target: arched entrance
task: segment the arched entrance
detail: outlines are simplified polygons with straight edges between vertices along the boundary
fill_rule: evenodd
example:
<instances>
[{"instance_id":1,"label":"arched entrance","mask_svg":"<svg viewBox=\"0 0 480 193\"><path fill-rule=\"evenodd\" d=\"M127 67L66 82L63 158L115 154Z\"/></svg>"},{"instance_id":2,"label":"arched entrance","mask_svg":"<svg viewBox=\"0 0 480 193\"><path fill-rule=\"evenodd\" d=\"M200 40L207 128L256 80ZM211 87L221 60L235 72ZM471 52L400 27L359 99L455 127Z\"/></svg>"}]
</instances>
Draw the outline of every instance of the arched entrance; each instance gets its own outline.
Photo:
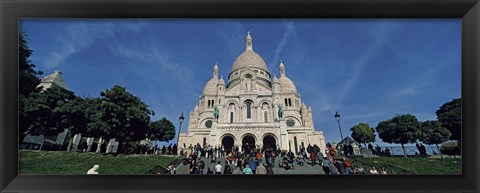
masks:
<instances>
[{"instance_id":1,"label":"arched entrance","mask_svg":"<svg viewBox=\"0 0 480 193\"><path fill-rule=\"evenodd\" d=\"M234 145L234 140L232 136L227 136L223 137L222 141L222 145L224 146L226 152L231 152Z\"/></svg>"},{"instance_id":2,"label":"arched entrance","mask_svg":"<svg viewBox=\"0 0 480 193\"><path fill-rule=\"evenodd\" d=\"M263 148L264 150L268 150L272 149L275 150L277 149L276 144L276 140L273 136L269 135L266 135L263 139Z\"/></svg>"},{"instance_id":3,"label":"arched entrance","mask_svg":"<svg viewBox=\"0 0 480 193\"><path fill-rule=\"evenodd\" d=\"M250 135L245 135L247 136L243 137L242 142L242 150L246 153L251 153L255 148L255 139L254 137Z\"/></svg>"}]
</instances>

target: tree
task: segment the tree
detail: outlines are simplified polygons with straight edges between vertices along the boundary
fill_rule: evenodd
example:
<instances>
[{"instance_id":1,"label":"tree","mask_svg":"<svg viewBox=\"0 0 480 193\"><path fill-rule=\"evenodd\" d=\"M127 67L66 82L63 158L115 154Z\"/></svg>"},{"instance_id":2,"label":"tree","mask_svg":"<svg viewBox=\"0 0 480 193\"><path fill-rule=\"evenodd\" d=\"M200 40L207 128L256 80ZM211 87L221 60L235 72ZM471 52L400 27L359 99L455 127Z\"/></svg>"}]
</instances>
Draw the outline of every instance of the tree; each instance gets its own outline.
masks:
<instances>
[{"instance_id":1,"label":"tree","mask_svg":"<svg viewBox=\"0 0 480 193\"><path fill-rule=\"evenodd\" d=\"M72 92L57 86L53 86L43 92L39 93L35 93L28 99L28 103L25 104L25 114L29 117L30 123L28 127L28 133L36 136L43 135L45 142L46 137L51 136L57 135L63 131L61 122L66 118L63 115L62 109L64 105L68 104L70 101L75 99L75 95ZM42 149L43 146L43 142L39 148Z\"/></svg>"},{"instance_id":2,"label":"tree","mask_svg":"<svg viewBox=\"0 0 480 193\"><path fill-rule=\"evenodd\" d=\"M375 140L375 133L374 135L375 130L374 129L370 127L368 123L361 123L354 126L350 129L352 132L351 137L356 141L360 143L364 143L365 147L367 147L366 143L374 142Z\"/></svg>"},{"instance_id":3,"label":"tree","mask_svg":"<svg viewBox=\"0 0 480 193\"><path fill-rule=\"evenodd\" d=\"M451 136L451 134L449 130L443 127L442 126L438 121L426 121L422 123L421 129L422 133L420 139L423 143L430 145L431 145L435 144L439 152L440 152L440 150L438 144L441 144L447 141L448 141ZM443 158L442 156L441 154L441 158Z\"/></svg>"},{"instance_id":4,"label":"tree","mask_svg":"<svg viewBox=\"0 0 480 193\"><path fill-rule=\"evenodd\" d=\"M458 98L444 104L436 111L437 118L440 123L441 123L443 127L447 128L451 133L452 134L450 138L452 140L461 140L461 98Z\"/></svg>"},{"instance_id":5,"label":"tree","mask_svg":"<svg viewBox=\"0 0 480 193\"><path fill-rule=\"evenodd\" d=\"M94 137L96 138L104 136L109 132L108 127L104 121L102 121L102 116L103 118L104 113L102 109L102 98L85 98L84 101L85 115L88 121L87 122L86 131L84 135L88 137Z\"/></svg>"},{"instance_id":6,"label":"tree","mask_svg":"<svg viewBox=\"0 0 480 193\"><path fill-rule=\"evenodd\" d=\"M175 132L175 128L172 122L165 118L163 118L159 120L154 122L151 122L150 125L148 133L148 138L152 140L161 141L166 141L171 140L174 138Z\"/></svg>"},{"instance_id":7,"label":"tree","mask_svg":"<svg viewBox=\"0 0 480 193\"><path fill-rule=\"evenodd\" d=\"M407 156L405 151L404 144L413 143L419 138L421 124L414 115L406 114L403 115L398 115L388 120L380 122L377 126L376 129L382 141L389 143L401 144L405 157Z\"/></svg>"},{"instance_id":8,"label":"tree","mask_svg":"<svg viewBox=\"0 0 480 193\"><path fill-rule=\"evenodd\" d=\"M40 82L39 76L43 74L41 71L35 71L34 68L35 66L28 58L32 55L33 51L29 48L25 33L20 33L19 38L19 95L23 96L27 96L31 93L35 91Z\"/></svg>"},{"instance_id":9,"label":"tree","mask_svg":"<svg viewBox=\"0 0 480 193\"><path fill-rule=\"evenodd\" d=\"M66 151L69 151L73 143L73 135L81 133L86 133L87 129L87 125L89 121L86 112L86 104L85 99L80 97L76 97L63 105L58 107L54 109L54 113L58 113L61 118L59 125L63 128L68 129L70 138L68 146Z\"/></svg>"},{"instance_id":10,"label":"tree","mask_svg":"<svg viewBox=\"0 0 480 193\"><path fill-rule=\"evenodd\" d=\"M100 106L102 112L100 116L103 123L102 132L108 140L114 138L124 145L123 149L125 153L128 151L128 142L141 140L146 138L147 131L150 121L150 116L155 113L147 108L149 107L137 97L126 91L127 90L123 87L115 85L114 87L101 93L102 100Z\"/></svg>"},{"instance_id":11,"label":"tree","mask_svg":"<svg viewBox=\"0 0 480 193\"><path fill-rule=\"evenodd\" d=\"M38 92L37 86L40 82L40 78L37 77L43 73L40 71L35 71L34 69L35 65L28 59L33 52L29 47L26 38L26 34L20 32L19 37L19 99L19 141L23 141L24 138L29 128L33 123L32 117L29 117L26 109L32 101L33 100L30 95L34 92Z\"/></svg>"}]
</instances>

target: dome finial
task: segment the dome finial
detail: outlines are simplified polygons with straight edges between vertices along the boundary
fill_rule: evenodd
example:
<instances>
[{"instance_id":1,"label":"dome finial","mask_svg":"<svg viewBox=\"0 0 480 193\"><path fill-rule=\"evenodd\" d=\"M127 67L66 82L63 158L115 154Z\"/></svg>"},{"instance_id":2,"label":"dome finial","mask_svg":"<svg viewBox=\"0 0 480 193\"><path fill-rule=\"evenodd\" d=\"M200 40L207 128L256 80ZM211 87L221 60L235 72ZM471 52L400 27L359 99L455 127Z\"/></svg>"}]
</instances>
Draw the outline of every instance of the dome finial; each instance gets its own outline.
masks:
<instances>
[{"instance_id":1,"label":"dome finial","mask_svg":"<svg viewBox=\"0 0 480 193\"><path fill-rule=\"evenodd\" d=\"M218 63L216 62L214 67L213 70L214 70L213 73L213 77L216 78L218 77L218 71L219 67L218 69Z\"/></svg>"},{"instance_id":2,"label":"dome finial","mask_svg":"<svg viewBox=\"0 0 480 193\"><path fill-rule=\"evenodd\" d=\"M280 62L280 67L279 65L280 69L281 76L285 75L285 66L282 61L281 59Z\"/></svg>"},{"instance_id":3,"label":"dome finial","mask_svg":"<svg viewBox=\"0 0 480 193\"><path fill-rule=\"evenodd\" d=\"M252 42L252 38L249 31L248 31L246 39L246 50L253 50Z\"/></svg>"}]
</instances>

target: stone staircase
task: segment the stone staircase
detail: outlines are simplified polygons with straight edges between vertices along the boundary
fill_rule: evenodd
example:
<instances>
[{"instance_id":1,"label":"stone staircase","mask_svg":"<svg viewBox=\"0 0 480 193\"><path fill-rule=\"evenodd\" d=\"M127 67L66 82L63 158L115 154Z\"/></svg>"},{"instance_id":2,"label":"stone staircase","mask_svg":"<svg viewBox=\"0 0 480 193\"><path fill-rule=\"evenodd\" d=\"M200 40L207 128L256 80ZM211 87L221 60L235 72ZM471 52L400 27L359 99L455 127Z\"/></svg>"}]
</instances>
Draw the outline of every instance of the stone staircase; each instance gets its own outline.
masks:
<instances>
[{"instance_id":1,"label":"stone staircase","mask_svg":"<svg viewBox=\"0 0 480 193\"><path fill-rule=\"evenodd\" d=\"M313 166L306 164L302 166L295 164L294 166L295 170L286 170L282 168L279 168L278 164L279 158L276 159L275 167L273 168L274 174L324 174L322 167L318 164ZM177 174L189 174L189 165L183 165L181 162L177 167ZM205 166L204 173L206 173L208 166L213 171L216 164L217 163L211 163L211 159L207 158L203 158L201 159L205 162ZM223 168L225 165L224 163L225 157L219 157L217 160L221 161Z\"/></svg>"}]
</instances>

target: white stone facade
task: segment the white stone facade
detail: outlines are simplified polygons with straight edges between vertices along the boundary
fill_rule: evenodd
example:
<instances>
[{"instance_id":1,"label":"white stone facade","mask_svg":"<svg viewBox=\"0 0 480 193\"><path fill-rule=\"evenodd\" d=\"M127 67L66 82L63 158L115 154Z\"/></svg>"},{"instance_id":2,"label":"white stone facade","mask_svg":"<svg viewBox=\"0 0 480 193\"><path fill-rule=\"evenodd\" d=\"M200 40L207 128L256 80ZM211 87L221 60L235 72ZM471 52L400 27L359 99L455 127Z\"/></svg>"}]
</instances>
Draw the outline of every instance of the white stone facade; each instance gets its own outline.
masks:
<instances>
[{"instance_id":1,"label":"white stone facade","mask_svg":"<svg viewBox=\"0 0 480 193\"><path fill-rule=\"evenodd\" d=\"M303 103L300 95L297 91L294 83L286 76L285 65L280 61L280 77L272 78L262 57L253 51L252 39L249 33L246 39L246 50L239 55L233 64L226 84L223 77L218 78L218 65L214 65L212 78L207 82L197 104L190 113L187 133L180 133L179 148L188 147L196 144L218 146L224 146L227 150L231 146L237 146L241 149L260 148L274 148L279 147L283 150L290 150L295 153L299 150L302 145L307 146L317 144L325 153L325 139L322 131L315 131L312 116L312 109ZM218 111L218 120L213 116L216 107ZM279 108L282 108L283 116L279 118Z\"/></svg>"}]
</instances>

